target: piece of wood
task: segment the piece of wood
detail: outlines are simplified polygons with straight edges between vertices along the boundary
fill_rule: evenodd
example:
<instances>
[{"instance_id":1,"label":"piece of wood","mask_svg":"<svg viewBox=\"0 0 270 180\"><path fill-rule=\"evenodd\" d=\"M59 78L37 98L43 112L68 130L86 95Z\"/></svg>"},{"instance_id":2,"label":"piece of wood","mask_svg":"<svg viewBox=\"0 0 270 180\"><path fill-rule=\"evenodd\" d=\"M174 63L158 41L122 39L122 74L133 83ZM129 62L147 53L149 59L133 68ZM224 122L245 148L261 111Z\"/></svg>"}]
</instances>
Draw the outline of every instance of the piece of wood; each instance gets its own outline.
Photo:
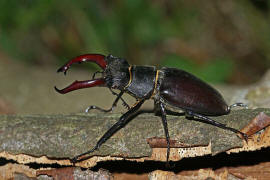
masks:
<instances>
[{"instance_id":1,"label":"piece of wood","mask_svg":"<svg viewBox=\"0 0 270 180\"><path fill-rule=\"evenodd\" d=\"M69 159L76 155L86 151L93 147L97 141L119 118L121 114L71 114L67 115L0 115L0 157L8 159L12 159L20 163L30 163L30 162L51 164L56 163L62 165L71 165ZM172 148L170 160L176 161L182 158L200 156L210 154L214 155L221 152L234 152L254 150L269 146L269 134L267 135L261 133L260 136L265 136L268 140L264 139L261 143L254 143L250 142L247 144L234 133L229 131L218 128L208 124L189 120L182 116L168 116L168 124L171 140L177 144L184 144L190 147L186 147ZM123 159L139 161L150 160L157 160L166 161L166 148L161 147L152 149L147 142L147 139L155 137L164 138L164 133L160 117L155 116L152 114L143 114L136 117L125 127L112 136L106 143L101 146L100 150L91 154L88 160L76 163L77 166L86 167L91 167L100 161ZM237 129L241 129L245 126L255 117L261 112L270 114L270 109L262 109L248 110L244 109L242 110L232 111L229 115L216 117L211 117L215 120ZM265 132L269 133L266 128Z\"/></svg>"},{"instance_id":2,"label":"piece of wood","mask_svg":"<svg viewBox=\"0 0 270 180\"><path fill-rule=\"evenodd\" d=\"M249 136L253 136L252 135L267 127L270 125L270 117L268 116L263 112L259 113L252 121L249 121L251 122L240 131L243 132Z\"/></svg>"},{"instance_id":3,"label":"piece of wood","mask_svg":"<svg viewBox=\"0 0 270 180\"><path fill-rule=\"evenodd\" d=\"M28 166L20 164L9 163L1 166L0 167L0 179L3 180L7 180L14 179L14 175L18 173L22 173L28 177L31 178L36 177L36 173L35 169L29 168Z\"/></svg>"},{"instance_id":4,"label":"piece of wood","mask_svg":"<svg viewBox=\"0 0 270 180\"><path fill-rule=\"evenodd\" d=\"M178 173L173 173L175 172L157 170L150 173L149 175L149 179L152 180L163 180L172 179L195 180L216 179L224 180L231 179L243 179L258 180L256 179L263 180L268 180L270 176L270 162L264 162L253 165L249 165L234 167L225 167L213 170L212 168L208 168L196 170L185 170Z\"/></svg>"}]
</instances>

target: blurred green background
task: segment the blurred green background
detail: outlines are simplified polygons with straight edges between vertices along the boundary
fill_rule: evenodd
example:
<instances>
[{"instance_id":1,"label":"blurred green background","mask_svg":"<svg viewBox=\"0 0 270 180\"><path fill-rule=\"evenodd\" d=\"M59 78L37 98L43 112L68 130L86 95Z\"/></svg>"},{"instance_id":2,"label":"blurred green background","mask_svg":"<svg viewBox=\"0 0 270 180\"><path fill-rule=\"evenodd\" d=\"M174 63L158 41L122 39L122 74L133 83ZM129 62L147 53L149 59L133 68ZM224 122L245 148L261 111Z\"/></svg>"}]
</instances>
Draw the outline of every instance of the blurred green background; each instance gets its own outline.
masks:
<instances>
[{"instance_id":1,"label":"blurred green background","mask_svg":"<svg viewBox=\"0 0 270 180\"><path fill-rule=\"evenodd\" d=\"M26 0L20 1L13 1L1 0L0 5L0 53L11 57L16 61L23 61L26 65L35 66L42 66L61 65L69 59L75 56L86 53L101 53L106 55L111 54L115 56L124 57L132 64L179 67L186 70L209 82L220 83L246 84L258 80L270 65L270 35L269 0L230 0L222 1L210 0L206 1L184 0L159 0L151 1L147 0L85 1L62 0L56 1L51 0L41 1ZM91 66L86 68L97 68Z\"/></svg>"}]
</instances>

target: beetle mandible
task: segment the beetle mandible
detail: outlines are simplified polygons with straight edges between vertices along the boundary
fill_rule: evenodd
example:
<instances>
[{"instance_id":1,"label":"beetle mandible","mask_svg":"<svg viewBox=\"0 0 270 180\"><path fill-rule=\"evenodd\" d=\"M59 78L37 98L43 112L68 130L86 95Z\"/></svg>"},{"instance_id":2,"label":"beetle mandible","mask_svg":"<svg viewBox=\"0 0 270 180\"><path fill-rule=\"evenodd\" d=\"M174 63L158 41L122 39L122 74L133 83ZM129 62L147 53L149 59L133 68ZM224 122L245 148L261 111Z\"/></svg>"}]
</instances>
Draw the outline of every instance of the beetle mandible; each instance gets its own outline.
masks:
<instances>
[{"instance_id":1,"label":"beetle mandible","mask_svg":"<svg viewBox=\"0 0 270 180\"><path fill-rule=\"evenodd\" d=\"M76 81L67 87L60 90L55 87L56 91L62 94L64 94L74 90L99 86L108 87L113 94L117 96L113 103L111 108L107 110L96 106L89 106L86 110L87 112L92 109L97 109L104 112L111 112L116 106L118 101L121 100L128 109L126 113L122 115L118 121L103 135L92 149L73 158L71 162L76 162L82 159L79 158L96 150L117 131L127 124L129 118L132 114L136 113L144 102L150 98L154 99L155 111L161 112L161 117L165 133L167 145L167 163L169 159L170 149L170 138L168 130L166 117L167 111L176 110L184 110L186 117L195 117L205 122L221 128L226 129L239 134L247 141L247 135L236 129L226 126L226 125L213 120L206 116L219 116L229 114L232 107L239 106L245 107L244 103L236 103L230 106L228 106L220 93L209 85L193 75L180 69L164 67L158 70L155 66L140 66L130 65L125 59L116 57L110 55L106 56L98 54L84 54L86 55L81 55L69 61L56 72L67 72L67 71L73 63L90 62L94 62L102 68L102 72L96 72L91 80L81 81ZM127 93L136 98L136 102L131 108L121 96L125 93ZM102 78L95 78L96 73L102 73ZM120 90L119 94L111 90L116 89Z\"/></svg>"}]
</instances>

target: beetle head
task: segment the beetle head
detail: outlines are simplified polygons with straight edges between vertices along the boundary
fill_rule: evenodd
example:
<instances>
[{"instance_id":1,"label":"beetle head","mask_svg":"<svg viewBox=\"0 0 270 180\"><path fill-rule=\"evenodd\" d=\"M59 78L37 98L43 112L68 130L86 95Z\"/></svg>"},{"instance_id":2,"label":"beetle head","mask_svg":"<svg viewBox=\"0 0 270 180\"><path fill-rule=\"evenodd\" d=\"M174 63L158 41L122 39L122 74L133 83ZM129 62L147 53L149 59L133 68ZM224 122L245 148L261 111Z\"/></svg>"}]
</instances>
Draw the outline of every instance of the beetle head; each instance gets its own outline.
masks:
<instances>
[{"instance_id":1,"label":"beetle head","mask_svg":"<svg viewBox=\"0 0 270 180\"><path fill-rule=\"evenodd\" d=\"M125 59L112 56L113 55L108 55L106 58L107 65L104 71L104 76L106 83L107 86L111 88L123 90L126 85L128 84L129 80L130 77L128 67L129 69L129 65L128 63Z\"/></svg>"},{"instance_id":2,"label":"beetle head","mask_svg":"<svg viewBox=\"0 0 270 180\"><path fill-rule=\"evenodd\" d=\"M128 69L129 65L127 61L124 59L111 56L113 55L108 55L106 58L104 55L96 54L86 54L74 58L68 62L63 66L59 68L57 72L64 72L65 76L67 71L73 63L79 63L88 61L96 63L98 65L103 69L102 73L102 77L94 79L83 81L76 81L67 87L61 90L60 90L55 87L55 90L60 93L63 94L67 93L74 90L98 86L106 86L110 88L118 89L123 90L129 80L129 71Z\"/></svg>"}]
</instances>

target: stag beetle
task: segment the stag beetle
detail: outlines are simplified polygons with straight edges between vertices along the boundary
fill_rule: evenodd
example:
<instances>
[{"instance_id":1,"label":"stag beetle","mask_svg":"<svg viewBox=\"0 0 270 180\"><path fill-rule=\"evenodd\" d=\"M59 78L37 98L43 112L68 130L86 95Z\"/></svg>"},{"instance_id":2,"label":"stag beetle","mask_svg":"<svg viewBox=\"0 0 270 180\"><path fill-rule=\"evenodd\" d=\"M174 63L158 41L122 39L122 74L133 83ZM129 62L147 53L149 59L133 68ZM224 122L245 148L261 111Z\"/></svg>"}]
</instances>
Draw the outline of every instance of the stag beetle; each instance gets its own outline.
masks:
<instances>
[{"instance_id":1,"label":"stag beetle","mask_svg":"<svg viewBox=\"0 0 270 180\"><path fill-rule=\"evenodd\" d=\"M167 145L167 162L168 162L170 151L170 138L167 125L166 115L168 111L175 110L181 110L185 112L186 117L195 117L202 121L224 129L226 129L239 134L247 141L247 135L234 128L228 127L224 124L217 122L206 116L219 116L229 114L232 107L239 106L245 107L244 103L236 103L230 106L228 106L220 93L209 85L191 74L180 69L164 67L159 69L153 66L140 66L130 65L125 59L116 57L110 55L106 56L98 54L84 54L86 55L81 55L69 61L56 72L67 72L67 71L73 63L79 63L89 61L94 62L102 68L102 72L96 72L91 80L81 81L76 81L64 89L60 90L55 87L56 91L62 94L64 94L74 90L99 86L108 87L113 94L117 96L111 108L107 110L96 106L90 106L86 109L87 113L91 109L97 109L104 112L108 112L113 110L119 100L123 101L124 106L128 107L128 111L120 117L119 121L117 122L103 135L92 149L73 158L71 162L78 162L83 155L91 153L96 150L117 131L127 124L129 118L132 114L136 113L144 102L150 98L154 99L155 110L160 112L165 133ZM127 93L137 99L136 103L130 108L121 96L125 93ZM96 73L102 73L102 78L95 78ZM119 94L110 89L116 89L121 90Z\"/></svg>"}]
</instances>

